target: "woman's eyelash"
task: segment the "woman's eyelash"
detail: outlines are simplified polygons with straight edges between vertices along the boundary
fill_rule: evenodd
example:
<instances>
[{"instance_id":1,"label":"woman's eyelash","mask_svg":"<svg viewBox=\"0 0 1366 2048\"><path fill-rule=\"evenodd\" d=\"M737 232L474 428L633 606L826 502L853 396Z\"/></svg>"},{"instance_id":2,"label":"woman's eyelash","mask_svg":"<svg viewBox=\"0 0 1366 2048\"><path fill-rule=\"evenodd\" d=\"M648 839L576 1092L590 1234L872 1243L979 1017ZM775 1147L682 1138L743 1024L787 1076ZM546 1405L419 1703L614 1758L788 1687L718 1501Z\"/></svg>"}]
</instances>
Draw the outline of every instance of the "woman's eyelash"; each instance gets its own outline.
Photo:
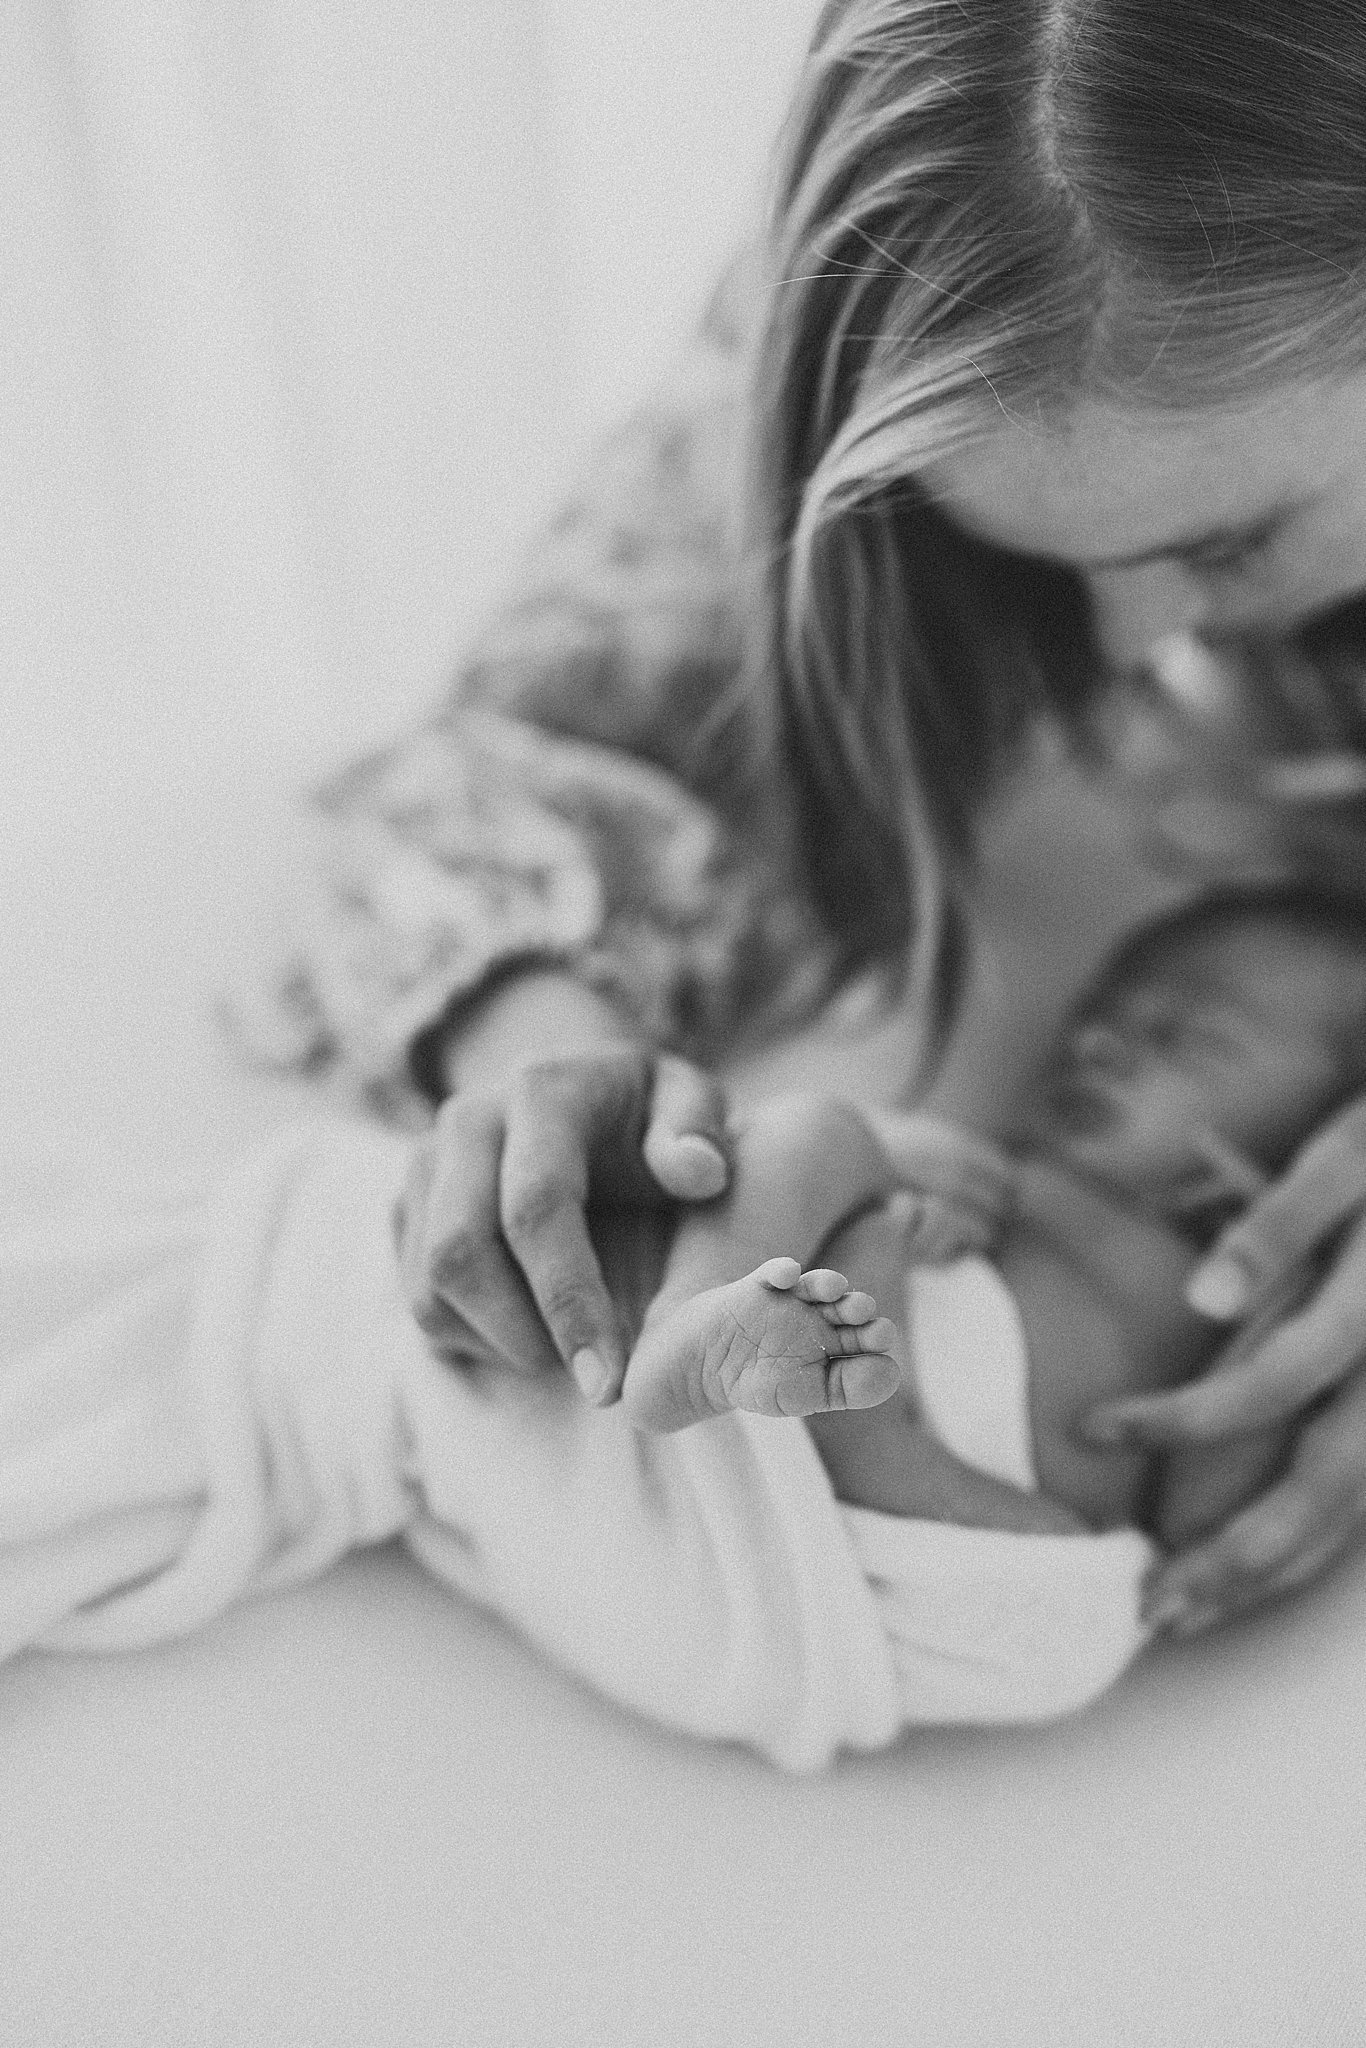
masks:
<instances>
[{"instance_id":1,"label":"woman's eyelash","mask_svg":"<svg viewBox=\"0 0 1366 2048\"><path fill-rule=\"evenodd\" d=\"M1191 551L1186 557L1187 565L1198 574L1211 575L1235 574L1244 569L1266 551L1272 539L1272 530L1267 530Z\"/></svg>"}]
</instances>

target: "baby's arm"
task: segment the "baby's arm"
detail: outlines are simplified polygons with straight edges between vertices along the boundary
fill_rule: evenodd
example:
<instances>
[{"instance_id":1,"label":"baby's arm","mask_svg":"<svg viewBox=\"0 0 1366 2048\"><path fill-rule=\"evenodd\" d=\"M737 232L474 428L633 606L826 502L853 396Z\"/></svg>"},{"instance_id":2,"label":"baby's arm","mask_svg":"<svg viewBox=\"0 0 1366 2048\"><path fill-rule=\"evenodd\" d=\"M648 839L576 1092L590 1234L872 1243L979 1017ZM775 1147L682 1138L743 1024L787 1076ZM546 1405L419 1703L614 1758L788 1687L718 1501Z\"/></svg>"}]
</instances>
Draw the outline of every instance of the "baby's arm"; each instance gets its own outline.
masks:
<instances>
[{"instance_id":1,"label":"baby's arm","mask_svg":"<svg viewBox=\"0 0 1366 2048\"><path fill-rule=\"evenodd\" d=\"M622 1398L634 1420L651 1429L675 1429L735 1407L796 1416L828 1408L871 1406L886 1399L899 1383L898 1334L868 1295L849 1288L842 1275L823 1270L803 1274L792 1250L812 1256L842 1221L884 1200L897 1186L897 1173L863 1113L838 1099L799 1095L779 1099L754 1109L736 1129L731 1191L720 1202L684 1214L666 1261L664 1275L629 1363Z\"/></svg>"}]
</instances>

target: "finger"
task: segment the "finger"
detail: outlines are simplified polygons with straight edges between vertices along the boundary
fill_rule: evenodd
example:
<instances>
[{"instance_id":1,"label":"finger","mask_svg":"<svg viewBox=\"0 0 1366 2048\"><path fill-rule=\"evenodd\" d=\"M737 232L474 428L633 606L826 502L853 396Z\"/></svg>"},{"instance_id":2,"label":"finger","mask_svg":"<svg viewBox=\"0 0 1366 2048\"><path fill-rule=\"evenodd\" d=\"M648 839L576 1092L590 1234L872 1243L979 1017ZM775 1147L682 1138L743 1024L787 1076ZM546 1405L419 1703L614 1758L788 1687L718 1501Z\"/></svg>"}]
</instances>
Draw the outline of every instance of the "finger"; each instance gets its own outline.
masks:
<instances>
[{"instance_id":1,"label":"finger","mask_svg":"<svg viewBox=\"0 0 1366 2048\"><path fill-rule=\"evenodd\" d=\"M1333 1271L1304 1309L1270 1331L1246 1357L1236 1338L1227 1363L1179 1389L1098 1410L1084 1425L1088 1439L1103 1444L1159 1447L1220 1440L1292 1418L1356 1369L1366 1340L1366 1224L1360 1224L1348 1235Z\"/></svg>"},{"instance_id":2,"label":"finger","mask_svg":"<svg viewBox=\"0 0 1366 2048\"><path fill-rule=\"evenodd\" d=\"M1187 1298L1196 1310L1216 1320L1235 1320L1366 1203L1366 1105L1356 1103L1311 1140L1288 1171L1221 1236L1212 1252L1195 1271L1187 1288Z\"/></svg>"},{"instance_id":3,"label":"finger","mask_svg":"<svg viewBox=\"0 0 1366 2048\"><path fill-rule=\"evenodd\" d=\"M587 1400L605 1406L618 1397L626 1363L625 1343L590 1237L585 1212L588 1184L585 1124L591 1125L591 1105L580 1098L532 1088L515 1102L503 1143L499 1195L500 1227L559 1356L573 1374Z\"/></svg>"},{"instance_id":4,"label":"finger","mask_svg":"<svg viewBox=\"0 0 1366 2048\"><path fill-rule=\"evenodd\" d=\"M427 1258L426 1225L430 1207L430 1192L435 1170L435 1151L428 1142L416 1147L409 1161L404 1188L392 1208L391 1223L400 1281L410 1311L434 1349L452 1360L464 1354L470 1339L469 1327L456 1310L441 1297L433 1286Z\"/></svg>"},{"instance_id":5,"label":"finger","mask_svg":"<svg viewBox=\"0 0 1366 2048\"><path fill-rule=\"evenodd\" d=\"M407 1277L405 1262L412 1239L420 1227L420 1219L426 1215L428 1193L434 1168L434 1145L431 1139L423 1139L416 1144L409 1156L404 1185L391 1210L391 1232L394 1249L406 1287Z\"/></svg>"},{"instance_id":6,"label":"finger","mask_svg":"<svg viewBox=\"0 0 1366 2048\"><path fill-rule=\"evenodd\" d=\"M1155 1575L1145 1600L1145 1618L1181 1633L1194 1633L1308 1582L1345 1550L1360 1530L1366 1490L1366 1372L1361 1371L1303 1430L1285 1478L1212 1538L1171 1559Z\"/></svg>"},{"instance_id":7,"label":"finger","mask_svg":"<svg viewBox=\"0 0 1366 2048\"><path fill-rule=\"evenodd\" d=\"M1219 1534L1167 1563L1154 1576L1145 1591L1143 1613L1149 1626L1183 1636L1199 1634L1248 1612L1300 1584L1323 1568L1344 1546L1351 1533L1339 1511L1320 1508L1300 1479L1290 1476L1251 1507L1239 1514Z\"/></svg>"},{"instance_id":8,"label":"finger","mask_svg":"<svg viewBox=\"0 0 1366 2048\"><path fill-rule=\"evenodd\" d=\"M423 1206L405 1235L401 1269L415 1318L441 1348L483 1355L528 1376L560 1365L534 1304L504 1244L497 1207L502 1145L501 1119L489 1108L456 1099L444 1106L436 1137L412 1180Z\"/></svg>"},{"instance_id":9,"label":"finger","mask_svg":"<svg viewBox=\"0 0 1366 2048\"><path fill-rule=\"evenodd\" d=\"M728 1184L731 1169L725 1092L714 1078L681 1059L661 1054L656 1063L647 1126L642 1149L647 1166L665 1192L681 1200L708 1200L720 1194Z\"/></svg>"}]
</instances>

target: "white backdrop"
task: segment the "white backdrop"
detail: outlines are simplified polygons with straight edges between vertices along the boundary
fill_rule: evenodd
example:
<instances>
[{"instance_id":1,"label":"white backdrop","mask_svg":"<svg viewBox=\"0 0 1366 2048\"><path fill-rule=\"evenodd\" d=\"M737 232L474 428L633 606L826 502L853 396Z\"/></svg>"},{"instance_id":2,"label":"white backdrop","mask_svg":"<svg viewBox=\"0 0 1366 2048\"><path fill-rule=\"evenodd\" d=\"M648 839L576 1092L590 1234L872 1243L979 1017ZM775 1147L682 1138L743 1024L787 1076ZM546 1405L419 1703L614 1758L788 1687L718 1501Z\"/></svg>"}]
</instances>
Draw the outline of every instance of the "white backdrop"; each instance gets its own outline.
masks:
<instances>
[{"instance_id":1,"label":"white backdrop","mask_svg":"<svg viewBox=\"0 0 1366 2048\"><path fill-rule=\"evenodd\" d=\"M590 431L629 399L665 355L757 203L764 159L815 0L7 0L0 96L0 665L5 697L4 817L16 839L51 847L155 779L243 778L279 789L389 727L431 693Z\"/></svg>"},{"instance_id":2,"label":"white backdrop","mask_svg":"<svg viewBox=\"0 0 1366 2048\"><path fill-rule=\"evenodd\" d=\"M123 1176L238 1150L290 1106L231 1060L206 1015L222 912L252 895L245 860L276 852L262 805L411 714L435 688L589 434L651 376L752 211L766 146L816 0L241 0L3 0L0 41L0 1204L79 1191L104 1205ZM1343 1573L1267 1623L1155 1658L1084 1722L997 1741L942 1736L809 1787L654 1734L541 1669L512 1641L381 1553L163 1653L105 1661L26 1659L0 1681L0 2039L30 2048L447 2048L749 2048L1003 2048L1348 2048L1365 2040L1366 1573ZM1067 974L1149 887L1107 815L1043 791L1032 827L995 861L1001 969L986 1049L1011 1047L1049 961ZM840 1048L840 1086L881 1094L897 1077L896 1044L885 1060Z\"/></svg>"}]
</instances>

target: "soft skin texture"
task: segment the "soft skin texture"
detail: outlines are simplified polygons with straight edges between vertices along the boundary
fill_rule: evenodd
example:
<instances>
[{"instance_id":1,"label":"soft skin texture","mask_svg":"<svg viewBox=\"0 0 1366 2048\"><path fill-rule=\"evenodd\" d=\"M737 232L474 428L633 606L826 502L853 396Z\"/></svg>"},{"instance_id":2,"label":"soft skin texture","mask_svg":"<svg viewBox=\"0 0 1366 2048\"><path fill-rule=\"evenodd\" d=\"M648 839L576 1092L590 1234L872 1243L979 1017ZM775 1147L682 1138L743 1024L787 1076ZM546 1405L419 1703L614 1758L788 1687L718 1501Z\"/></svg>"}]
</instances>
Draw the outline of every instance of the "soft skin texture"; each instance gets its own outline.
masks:
<instances>
[{"instance_id":1,"label":"soft skin texture","mask_svg":"<svg viewBox=\"0 0 1366 2048\"><path fill-rule=\"evenodd\" d=\"M1268 392L1254 408L1168 414L1083 403L1057 425L1000 422L977 445L935 466L926 480L958 525L1012 551L1076 568L1085 578L1102 653L1118 671L1140 664L1167 637L1188 632L1214 642L1287 632L1366 588L1366 372L1345 380Z\"/></svg>"},{"instance_id":2,"label":"soft skin texture","mask_svg":"<svg viewBox=\"0 0 1366 2048\"><path fill-rule=\"evenodd\" d=\"M526 1372L569 1366L590 1401L615 1399L626 1367L627 1337L602 1276L585 1220L588 1200L660 1210L666 1201L705 1201L717 1195L729 1175L724 1096L718 1084L687 1061L653 1056L632 1042L614 1008L563 974L526 975L487 1003L461 1046L457 1089L445 1100L431 1136L419 1142L395 1221L396 1240L410 1303L420 1324L438 1347Z\"/></svg>"},{"instance_id":3,"label":"soft skin texture","mask_svg":"<svg viewBox=\"0 0 1366 2048\"><path fill-rule=\"evenodd\" d=\"M1139 1443L1087 1441L1083 1425L1095 1403L1202 1381L1218 1347L1218 1329L1184 1299L1200 1243L1219 1218L1240 1210L1279 1160L1329 1113L1357 1068L1352 1037L1366 1000L1360 925L1341 907L1313 925L1274 894L1233 897L1189 921L1151 927L1080 998L1020 1104L1015 1139L1016 1197L991 1250L1021 1315L1030 1363L1031 1430L1042 1499L1097 1530L1135 1522L1174 1545L1217 1529L1261 1490L1284 1462L1288 1437L1274 1415L1230 1444L1176 1445L1159 1466ZM709 1207L683 1214L671 1243L628 1275L616 1256L618 1293L644 1301L662 1274L625 1380L628 1411L647 1429L677 1429L734 1406L805 1418L841 1500L887 1513L1023 1528L1020 1505L974 1483L924 1431L910 1387L895 1385L907 1333L876 1317L878 1306L901 1315L907 1272L918 1260L914 1213L886 1199L895 1139L879 1145L875 1119L839 1102L797 1097L759 1109L736 1132L732 1191ZM778 1216L796 1238L828 1228L823 1257L838 1270L803 1274L795 1259L777 1259L736 1282L734 1260L763 1247ZM1277 1319L1297 1304L1293 1296L1272 1304Z\"/></svg>"},{"instance_id":4,"label":"soft skin texture","mask_svg":"<svg viewBox=\"0 0 1366 2048\"><path fill-rule=\"evenodd\" d=\"M1175 635L1196 634L1219 650L1295 631L1357 597L1366 586L1366 372L1266 391L1256 407L1165 413L1083 403L1057 424L1000 419L976 446L939 465L930 481L942 503L964 528L1017 551L1072 566L1085 579L1102 654L1118 672L1140 663ZM1318 1402L1278 1483L1220 1529L1172 1560L1150 1588L1149 1619L1190 1633L1307 1583L1356 1539L1366 1507L1366 1109L1365 1098L1331 1117L1194 1272L1189 1297L1211 1320L1257 1334L1259 1342L1234 1341L1222 1371L1178 1392L1100 1410L1091 1420L1095 1438L1159 1447L1233 1440L1248 1430L1301 1417ZM1306 1298L1294 1278L1317 1259L1323 1278ZM1273 1324L1269 1305L1293 1298L1296 1310Z\"/></svg>"},{"instance_id":5,"label":"soft skin texture","mask_svg":"<svg viewBox=\"0 0 1366 2048\"><path fill-rule=\"evenodd\" d=\"M1362 378L1262 392L1256 407L1177 413L1085 405L1047 422L992 414L977 444L924 479L964 528L1078 568L1087 581L1106 658L1122 670L1174 633L1198 630L1232 652L1243 636L1293 629L1366 585ZM781 790L735 805L717 761L687 751L733 679L739 587L734 560L716 538L731 530L746 348L757 323L753 273L740 265L649 413L607 445L453 695L525 723L549 753L568 740L602 741L656 762L725 815L730 876L756 857L747 830L782 818ZM1310 1578L1351 1541L1366 1500L1366 1387L1360 1333L1366 1326L1366 1105L1333 1121L1247 1215L1192 1290L1208 1314L1235 1326L1228 1373L1095 1419L1099 1433L1125 1426L1146 1445L1225 1439L1318 1402L1281 1482L1225 1529L1175 1560L1153 1588L1156 1617L1189 1625L1230 1614ZM584 986L582 973L532 964L455 1009L445 1024L442 1088L491 1086L476 1176L422 1167L400 1230L414 1298L463 1339L486 1329L489 1357L601 1358L593 1398L618 1387L625 1354L597 1268L586 1250L579 1196L602 1142L598 1062L641 1038L638 1020ZM738 1017L736 962L797 960L800 944L774 943L758 913L772 899L759 892L728 945L695 950L686 982L718 1017ZM534 1126L505 1169L502 1139L543 1085L542 1062L585 1062L560 1098L569 1156L537 1160ZM1329 1241L1336 1254L1321 1288L1261 1344L1270 1304L1294 1297L1291 1277ZM623 973L638 988L648 959L671 963L676 943L648 897L629 923L652 943ZM450 717L391 749L395 784L408 790L432 746L459 733ZM719 1089L693 1073L691 1125L724 1149ZM646 1079L621 1096L620 1146L650 1126L653 1090ZM374 811L368 784L329 796L328 825ZM779 882L790 866L779 829L763 858ZM394 808L409 859L416 851L408 812ZM820 1247L793 1241L782 1248L809 1264ZM542 1227L529 1236L513 1224L539 1208ZM345 1055L345 1018L324 1014ZM337 974L313 978L315 1004Z\"/></svg>"}]
</instances>

